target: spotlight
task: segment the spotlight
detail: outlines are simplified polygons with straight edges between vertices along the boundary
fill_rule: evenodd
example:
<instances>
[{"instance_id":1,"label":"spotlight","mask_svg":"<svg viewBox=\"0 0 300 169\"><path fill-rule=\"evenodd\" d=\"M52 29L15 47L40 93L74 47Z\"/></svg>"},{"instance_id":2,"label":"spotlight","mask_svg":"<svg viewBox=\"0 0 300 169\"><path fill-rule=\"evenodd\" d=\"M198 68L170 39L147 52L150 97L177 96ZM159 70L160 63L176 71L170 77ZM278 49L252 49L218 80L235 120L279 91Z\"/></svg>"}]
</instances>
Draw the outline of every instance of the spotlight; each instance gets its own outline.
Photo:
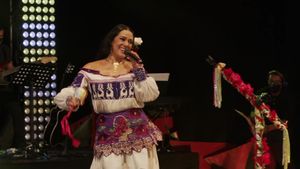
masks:
<instances>
[{"instance_id":1,"label":"spotlight","mask_svg":"<svg viewBox=\"0 0 300 169\"><path fill-rule=\"evenodd\" d=\"M17 79L13 84L23 85L23 95L24 99L23 103L24 115L24 127L25 133L24 137L27 145L31 145L30 147L44 147L44 137L43 133L46 125L50 118L50 111L54 104L52 98L57 94L56 89L57 89L56 82L57 78L55 73L47 76L47 72L55 72L55 68L49 70L45 70L40 67L35 67L30 65L39 65L38 60L43 57L51 57L56 55L56 51L55 14L55 0L21 0L20 9L21 14L20 18L21 38L22 45L21 47L23 64L18 73ZM31 76L37 77L35 79L31 79L33 82L26 84L21 81ZM39 84L46 82L47 82L45 86L39 86ZM51 62L48 64L55 64L55 62ZM39 148L35 151L40 151Z\"/></svg>"}]
</instances>

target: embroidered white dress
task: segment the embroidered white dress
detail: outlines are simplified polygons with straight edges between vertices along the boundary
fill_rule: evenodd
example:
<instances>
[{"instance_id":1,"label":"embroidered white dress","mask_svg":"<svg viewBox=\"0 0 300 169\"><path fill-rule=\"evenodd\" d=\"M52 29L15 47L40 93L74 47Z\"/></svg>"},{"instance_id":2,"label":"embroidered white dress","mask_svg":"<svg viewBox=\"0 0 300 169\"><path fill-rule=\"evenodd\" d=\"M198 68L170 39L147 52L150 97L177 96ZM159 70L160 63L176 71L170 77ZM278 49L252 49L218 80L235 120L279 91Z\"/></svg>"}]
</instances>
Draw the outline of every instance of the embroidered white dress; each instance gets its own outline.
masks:
<instances>
[{"instance_id":1,"label":"embroidered white dress","mask_svg":"<svg viewBox=\"0 0 300 169\"><path fill-rule=\"evenodd\" d=\"M150 121L142 109L145 102L154 101L159 95L159 91L156 82L152 77L148 77L143 69L136 69L127 74L116 77L106 76L97 71L83 68L76 77L71 86L63 89L54 97L54 102L62 109L67 110L66 99L70 96L80 97L85 91L89 91L94 111L97 115L94 148L94 158L90 169L123 169L127 168L134 169L159 169L156 147L157 141L162 139L161 133L157 127Z\"/></svg>"}]
</instances>

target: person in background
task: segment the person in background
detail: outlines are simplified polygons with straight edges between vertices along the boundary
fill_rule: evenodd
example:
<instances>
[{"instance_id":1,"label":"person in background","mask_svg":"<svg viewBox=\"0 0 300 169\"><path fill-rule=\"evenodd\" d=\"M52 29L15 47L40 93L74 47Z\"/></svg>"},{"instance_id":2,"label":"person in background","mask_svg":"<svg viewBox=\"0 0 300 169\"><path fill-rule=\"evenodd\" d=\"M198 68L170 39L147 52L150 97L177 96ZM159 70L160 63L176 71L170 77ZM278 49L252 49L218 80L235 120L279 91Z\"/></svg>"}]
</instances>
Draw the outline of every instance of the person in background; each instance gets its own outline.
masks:
<instances>
[{"instance_id":1,"label":"person in background","mask_svg":"<svg viewBox=\"0 0 300 169\"><path fill-rule=\"evenodd\" d=\"M142 61L138 54L134 49L135 38L132 30L128 25L118 24L105 36L100 53L104 59L97 60L86 64L78 73L71 85L63 89L54 97L54 101L60 109L72 111L76 111L84 102L89 92L93 107L93 111L97 114L94 144L94 156L90 169L121 169L125 168L134 169L158 169L159 165L156 148L157 142L162 139L160 130L151 122L143 111L144 103L155 100L159 95L158 87L154 79L146 74Z\"/></svg>"},{"instance_id":2,"label":"person in background","mask_svg":"<svg viewBox=\"0 0 300 169\"><path fill-rule=\"evenodd\" d=\"M10 147L18 148L22 148L25 142L24 137L24 130L23 115L20 104L18 96L18 90L9 84L9 82L3 76L8 72L14 71L14 66L12 57L10 53L10 48L4 42L5 31L3 26L0 25L0 149L6 149ZM11 138L8 137L13 137Z\"/></svg>"},{"instance_id":3,"label":"person in background","mask_svg":"<svg viewBox=\"0 0 300 169\"><path fill-rule=\"evenodd\" d=\"M11 55L10 54L10 50L9 46L7 46L4 42L5 31L3 26L0 25L0 71L9 70L13 69L14 67Z\"/></svg>"},{"instance_id":4,"label":"person in background","mask_svg":"<svg viewBox=\"0 0 300 169\"><path fill-rule=\"evenodd\" d=\"M277 70L272 70L268 72L267 83L267 87L261 89L257 94L260 99L265 103L270 106L271 109L276 111L277 114L283 123L288 123L289 115L290 112L288 95L286 89L287 83L283 74ZM282 162L282 142L283 136L281 130L277 128L266 118L265 124L266 124L265 128L264 135L267 139L267 142L270 148L271 158L271 165L268 167L271 169L283 169ZM292 168L293 163L291 161L289 168Z\"/></svg>"}]
</instances>

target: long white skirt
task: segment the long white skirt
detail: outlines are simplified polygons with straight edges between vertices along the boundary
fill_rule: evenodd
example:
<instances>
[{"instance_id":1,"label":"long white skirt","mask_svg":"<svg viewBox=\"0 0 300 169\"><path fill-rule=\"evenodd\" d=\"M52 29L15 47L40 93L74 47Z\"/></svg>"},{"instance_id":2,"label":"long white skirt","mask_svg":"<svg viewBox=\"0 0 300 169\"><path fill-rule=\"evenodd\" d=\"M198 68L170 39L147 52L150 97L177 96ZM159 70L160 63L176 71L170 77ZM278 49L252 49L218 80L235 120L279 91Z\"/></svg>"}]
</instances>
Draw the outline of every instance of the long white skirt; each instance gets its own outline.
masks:
<instances>
[{"instance_id":1,"label":"long white skirt","mask_svg":"<svg viewBox=\"0 0 300 169\"><path fill-rule=\"evenodd\" d=\"M159 163L157 154L156 147L157 146L153 145L153 148L149 149L144 148L140 151L142 152L137 152L133 151L131 155L116 155L113 153L108 156L107 157L103 156L99 158L94 157L91 165L90 169L159 169Z\"/></svg>"}]
</instances>

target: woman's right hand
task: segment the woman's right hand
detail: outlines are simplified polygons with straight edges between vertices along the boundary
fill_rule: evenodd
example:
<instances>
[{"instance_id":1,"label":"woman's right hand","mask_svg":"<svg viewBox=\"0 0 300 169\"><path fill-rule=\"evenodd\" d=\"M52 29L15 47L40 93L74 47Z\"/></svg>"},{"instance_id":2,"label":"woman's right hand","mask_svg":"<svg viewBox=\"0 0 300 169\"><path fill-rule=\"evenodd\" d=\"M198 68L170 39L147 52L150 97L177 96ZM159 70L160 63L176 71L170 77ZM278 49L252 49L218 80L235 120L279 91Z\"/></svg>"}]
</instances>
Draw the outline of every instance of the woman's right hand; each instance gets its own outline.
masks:
<instances>
[{"instance_id":1,"label":"woman's right hand","mask_svg":"<svg viewBox=\"0 0 300 169\"><path fill-rule=\"evenodd\" d=\"M80 99L76 97L72 96L69 96L66 101L67 106L69 111L75 111L79 108L80 104Z\"/></svg>"}]
</instances>

